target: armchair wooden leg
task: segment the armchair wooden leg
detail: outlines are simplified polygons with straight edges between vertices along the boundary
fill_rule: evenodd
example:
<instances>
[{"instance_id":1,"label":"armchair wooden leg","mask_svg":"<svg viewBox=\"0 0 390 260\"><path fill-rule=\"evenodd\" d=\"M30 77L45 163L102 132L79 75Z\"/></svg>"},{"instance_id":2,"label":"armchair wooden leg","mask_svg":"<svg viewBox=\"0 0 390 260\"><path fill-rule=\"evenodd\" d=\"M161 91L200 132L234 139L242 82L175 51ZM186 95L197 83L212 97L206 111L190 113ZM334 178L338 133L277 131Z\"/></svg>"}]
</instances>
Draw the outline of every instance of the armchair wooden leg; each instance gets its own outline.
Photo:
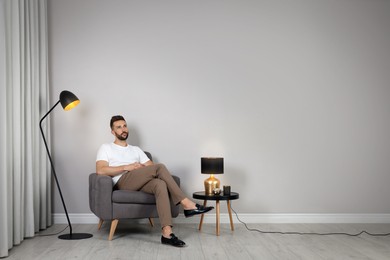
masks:
<instances>
[{"instance_id":1,"label":"armchair wooden leg","mask_svg":"<svg viewBox=\"0 0 390 260\"><path fill-rule=\"evenodd\" d=\"M154 222L152 218L149 218L149 222L152 227L154 227Z\"/></svg>"},{"instance_id":2,"label":"armchair wooden leg","mask_svg":"<svg viewBox=\"0 0 390 260\"><path fill-rule=\"evenodd\" d=\"M100 219L98 225L98 230L100 230L102 226L103 223L103 219Z\"/></svg>"},{"instance_id":3,"label":"armchair wooden leg","mask_svg":"<svg viewBox=\"0 0 390 260\"><path fill-rule=\"evenodd\" d=\"M115 232L119 219L114 219L113 221L112 219L111 226L108 240L111 241L113 238L113 236Z\"/></svg>"}]
</instances>

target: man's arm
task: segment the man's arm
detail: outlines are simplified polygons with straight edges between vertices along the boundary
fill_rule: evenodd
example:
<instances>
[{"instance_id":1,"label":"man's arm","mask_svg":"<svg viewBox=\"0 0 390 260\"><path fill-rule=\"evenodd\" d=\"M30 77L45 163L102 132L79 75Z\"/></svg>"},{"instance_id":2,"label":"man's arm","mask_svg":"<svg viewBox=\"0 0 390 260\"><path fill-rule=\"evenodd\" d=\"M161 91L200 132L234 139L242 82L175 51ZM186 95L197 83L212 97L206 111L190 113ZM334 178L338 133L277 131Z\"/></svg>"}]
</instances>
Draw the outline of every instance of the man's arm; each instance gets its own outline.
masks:
<instances>
[{"instance_id":1,"label":"man's arm","mask_svg":"<svg viewBox=\"0 0 390 260\"><path fill-rule=\"evenodd\" d=\"M113 177L122 173L126 171L130 171L146 166L153 165L153 162L149 160L143 164L139 163L135 163L119 166L109 166L108 162L103 160L100 160L96 162L96 173L100 175L105 175Z\"/></svg>"}]
</instances>

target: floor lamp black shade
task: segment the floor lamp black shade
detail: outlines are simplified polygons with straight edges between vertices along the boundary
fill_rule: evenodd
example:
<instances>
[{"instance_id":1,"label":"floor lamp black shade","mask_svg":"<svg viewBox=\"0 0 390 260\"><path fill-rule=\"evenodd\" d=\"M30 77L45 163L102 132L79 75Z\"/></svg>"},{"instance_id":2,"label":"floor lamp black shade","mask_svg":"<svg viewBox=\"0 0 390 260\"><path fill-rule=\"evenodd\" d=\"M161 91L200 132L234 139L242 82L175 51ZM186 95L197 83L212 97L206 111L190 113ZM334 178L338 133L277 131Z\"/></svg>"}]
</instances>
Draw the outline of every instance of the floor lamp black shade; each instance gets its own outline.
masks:
<instances>
[{"instance_id":1,"label":"floor lamp black shade","mask_svg":"<svg viewBox=\"0 0 390 260\"><path fill-rule=\"evenodd\" d=\"M40 130L42 135L51 166L53 175L59 192L66 216L70 231L70 233L68 234L61 235L57 238L68 240L72 240L83 239L89 238L93 236L92 234L84 233L72 233L72 227L64 200L55 169L49 150L44 134L42 127L42 122L60 102L64 110L70 110L76 106L80 103L79 99L71 92L67 91L62 91L60 94L60 98L58 102L44 115L40 121Z\"/></svg>"}]
</instances>

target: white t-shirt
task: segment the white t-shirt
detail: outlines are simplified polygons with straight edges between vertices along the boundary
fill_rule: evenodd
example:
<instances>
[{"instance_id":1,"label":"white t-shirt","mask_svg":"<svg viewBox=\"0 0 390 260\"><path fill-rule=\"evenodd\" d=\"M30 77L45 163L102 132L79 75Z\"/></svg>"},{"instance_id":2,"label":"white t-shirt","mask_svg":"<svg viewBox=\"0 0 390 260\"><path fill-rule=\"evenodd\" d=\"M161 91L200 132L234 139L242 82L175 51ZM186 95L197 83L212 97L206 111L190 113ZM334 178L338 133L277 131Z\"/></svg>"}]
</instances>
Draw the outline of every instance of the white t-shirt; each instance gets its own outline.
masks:
<instances>
[{"instance_id":1,"label":"white t-shirt","mask_svg":"<svg viewBox=\"0 0 390 260\"><path fill-rule=\"evenodd\" d=\"M104 160L108 162L109 166L120 166L137 162L143 164L150 160L147 156L138 146L134 146L128 145L125 147L118 145L114 143L108 143L102 145L99 149L97 155L96 161ZM115 185L119 179L123 174L122 173L112 178Z\"/></svg>"}]
</instances>

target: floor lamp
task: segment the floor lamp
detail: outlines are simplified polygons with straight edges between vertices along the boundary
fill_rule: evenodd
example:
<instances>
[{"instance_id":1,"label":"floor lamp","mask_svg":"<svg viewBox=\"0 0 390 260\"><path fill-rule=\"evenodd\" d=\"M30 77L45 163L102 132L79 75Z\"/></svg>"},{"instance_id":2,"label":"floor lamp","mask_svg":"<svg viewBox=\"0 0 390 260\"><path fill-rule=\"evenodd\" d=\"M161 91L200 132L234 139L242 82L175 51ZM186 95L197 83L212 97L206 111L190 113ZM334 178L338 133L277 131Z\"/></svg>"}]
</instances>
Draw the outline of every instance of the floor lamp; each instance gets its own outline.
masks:
<instances>
[{"instance_id":1,"label":"floor lamp","mask_svg":"<svg viewBox=\"0 0 390 260\"><path fill-rule=\"evenodd\" d=\"M52 159L47 144L42 127L42 122L60 102L64 110L70 110L76 106L80 103L79 99L72 93L68 91L61 91L59 101L44 115L40 121L40 128L42 136L50 162L52 170L55 180L60 196L64 209L70 230L69 234L60 235L58 238L60 239L71 240L84 239L89 238L93 236L92 234L84 233L72 233L72 227L67 210L63 197Z\"/></svg>"}]
</instances>

